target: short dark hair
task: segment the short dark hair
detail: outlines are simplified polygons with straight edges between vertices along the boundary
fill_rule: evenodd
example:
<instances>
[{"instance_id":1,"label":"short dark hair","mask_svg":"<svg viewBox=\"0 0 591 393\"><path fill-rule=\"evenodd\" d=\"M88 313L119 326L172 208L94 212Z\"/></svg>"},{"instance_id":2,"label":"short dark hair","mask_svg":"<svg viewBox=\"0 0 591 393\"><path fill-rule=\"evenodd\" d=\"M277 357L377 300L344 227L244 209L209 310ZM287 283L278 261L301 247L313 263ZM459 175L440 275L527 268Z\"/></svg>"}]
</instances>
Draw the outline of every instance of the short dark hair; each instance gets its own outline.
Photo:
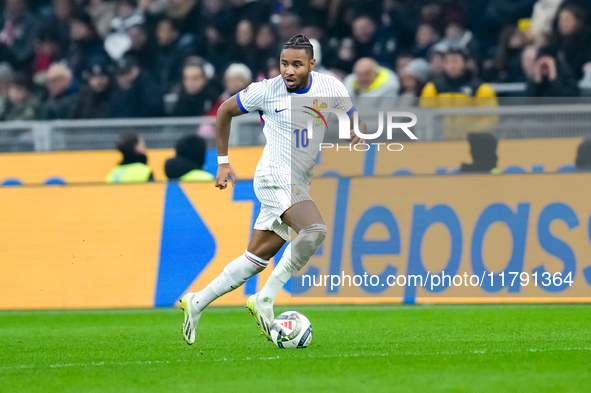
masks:
<instances>
[{"instance_id":1,"label":"short dark hair","mask_svg":"<svg viewBox=\"0 0 591 393\"><path fill-rule=\"evenodd\" d=\"M140 136L136 133L131 132L129 133L125 133L120 135L116 146L119 151L125 156L133 154L137 145L139 144Z\"/></svg>"},{"instance_id":2,"label":"short dark hair","mask_svg":"<svg viewBox=\"0 0 591 393\"><path fill-rule=\"evenodd\" d=\"M302 49L310 56L310 60L314 58L314 52L313 47L308 38L302 34L298 34L290 38L284 45L283 49Z\"/></svg>"},{"instance_id":3,"label":"short dark hair","mask_svg":"<svg viewBox=\"0 0 591 393\"><path fill-rule=\"evenodd\" d=\"M197 165L200 170L203 166L204 165L207 148L207 145L205 139L198 135L194 134L189 134L184 136L177 141L175 149L177 157L183 157L191 161Z\"/></svg>"}]
</instances>

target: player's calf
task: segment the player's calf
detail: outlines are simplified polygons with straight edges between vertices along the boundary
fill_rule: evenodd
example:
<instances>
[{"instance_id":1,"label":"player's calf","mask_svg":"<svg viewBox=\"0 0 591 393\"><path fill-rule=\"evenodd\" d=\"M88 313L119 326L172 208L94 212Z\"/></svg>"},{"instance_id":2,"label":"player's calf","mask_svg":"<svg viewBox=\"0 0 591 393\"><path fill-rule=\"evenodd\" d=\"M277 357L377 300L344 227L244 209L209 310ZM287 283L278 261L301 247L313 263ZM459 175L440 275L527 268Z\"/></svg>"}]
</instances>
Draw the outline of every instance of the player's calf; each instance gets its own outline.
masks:
<instances>
[{"instance_id":1,"label":"player's calf","mask_svg":"<svg viewBox=\"0 0 591 393\"><path fill-rule=\"evenodd\" d=\"M301 230L296 238L292 241L291 270L292 275L298 272L318 250L327 236L327 227L323 224L313 224Z\"/></svg>"},{"instance_id":2,"label":"player's calf","mask_svg":"<svg viewBox=\"0 0 591 393\"><path fill-rule=\"evenodd\" d=\"M313 224L301 230L299 234L286 248L280 261L274 269L266 284L262 289L257 299L260 308L266 311L267 315L271 315L274 302L277 295L286 282L303 267L314 253L319 249L327 235L327 227L323 224Z\"/></svg>"}]
</instances>

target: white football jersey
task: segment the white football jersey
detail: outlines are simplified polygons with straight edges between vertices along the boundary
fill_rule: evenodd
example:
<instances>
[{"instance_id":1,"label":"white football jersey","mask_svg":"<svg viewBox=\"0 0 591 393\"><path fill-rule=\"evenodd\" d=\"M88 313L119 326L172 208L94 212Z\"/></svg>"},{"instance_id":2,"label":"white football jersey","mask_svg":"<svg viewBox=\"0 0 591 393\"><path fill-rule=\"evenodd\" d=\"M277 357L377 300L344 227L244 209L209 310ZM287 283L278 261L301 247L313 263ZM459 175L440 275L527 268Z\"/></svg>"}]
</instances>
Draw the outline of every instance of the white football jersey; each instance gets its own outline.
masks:
<instances>
[{"instance_id":1,"label":"white football jersey","mask_svg":"<svg viewBox=\"0 0 591 393\"><path fill-rule=\"evenodd\" d=\"M237 94L238 105L244 113L256 111L260 114L263 131L267 141L257 167L255 176L271 175L285 184L307 184L311 181L313 168L326 128L326 114L321 114L324 108L338 109L350 115L355 110L345 86L336 77L311 71L309 87L289 93L281 76L253 83ZM313 131L306 129L314 123Z\"/></svg>"}]
</instances>

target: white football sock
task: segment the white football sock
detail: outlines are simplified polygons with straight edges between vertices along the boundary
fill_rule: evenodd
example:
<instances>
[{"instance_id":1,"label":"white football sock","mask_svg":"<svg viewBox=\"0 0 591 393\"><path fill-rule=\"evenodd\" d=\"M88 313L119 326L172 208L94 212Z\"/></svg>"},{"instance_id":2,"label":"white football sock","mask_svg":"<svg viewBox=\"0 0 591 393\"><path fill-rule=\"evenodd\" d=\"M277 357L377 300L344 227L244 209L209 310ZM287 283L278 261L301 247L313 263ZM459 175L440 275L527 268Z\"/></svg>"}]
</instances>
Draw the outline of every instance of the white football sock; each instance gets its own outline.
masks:
<instances>
[{"instance_id":1,"label":"white football sock","mask_svg":"<svg viewBox=\"0 0 591 393\"><path fill-rule=\"evenodd\" d=\"M195 296L196 307L200 312L212 302L219 297L243 285L249 278L262 271L267 265L269 261L258 257L247 251L245 253L228 264L224 269L222 273L218 276L208 285Z\"/></svg>"},{"instance_id":2,"label":"white football sock","mask_svg":"<svg viewBox=\"0 0 591 393\"><path fill-rule=\"evenodd\" d=\"M288 245L280 261L272 272L267 282L260 292L258 299L261 307L272 307L276 297L285 284L291 277L302 269L314 253L319 249L327 234L327 226L320 224L314 224L302 230L301 230L297 237Z\"/></svg>"}]
</instances>

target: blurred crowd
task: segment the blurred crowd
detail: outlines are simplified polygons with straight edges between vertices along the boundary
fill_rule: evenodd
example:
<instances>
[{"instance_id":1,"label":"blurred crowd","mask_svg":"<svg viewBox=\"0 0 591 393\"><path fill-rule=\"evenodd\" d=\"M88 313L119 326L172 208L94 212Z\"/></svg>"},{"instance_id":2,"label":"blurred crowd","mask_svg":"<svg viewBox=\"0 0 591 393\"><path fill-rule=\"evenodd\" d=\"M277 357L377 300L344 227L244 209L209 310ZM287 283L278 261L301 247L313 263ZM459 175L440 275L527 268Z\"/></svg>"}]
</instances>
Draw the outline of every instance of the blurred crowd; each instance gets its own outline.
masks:
<instances>
[{"instance_id":1,"label":"blurred crowd","mask_svg":"<svg viewBox=\"0 0 591 393\"><path fill-rule=\"evenodd\" d=\"M342 80L353 96L403 96L420 97L431 81L428 90L447 88L473 93L484 82L510 83L526 82L528 96L579 96L579 81L591 78L591 1L586 0L25 0L2 0L0 19L0 120L110 118L214 115L221 102L254 81L277 76L279 72L278 58L283 42L295 34L302 33L314 40L318 71L330 73Z\"/></svg>"}]
</instances>

